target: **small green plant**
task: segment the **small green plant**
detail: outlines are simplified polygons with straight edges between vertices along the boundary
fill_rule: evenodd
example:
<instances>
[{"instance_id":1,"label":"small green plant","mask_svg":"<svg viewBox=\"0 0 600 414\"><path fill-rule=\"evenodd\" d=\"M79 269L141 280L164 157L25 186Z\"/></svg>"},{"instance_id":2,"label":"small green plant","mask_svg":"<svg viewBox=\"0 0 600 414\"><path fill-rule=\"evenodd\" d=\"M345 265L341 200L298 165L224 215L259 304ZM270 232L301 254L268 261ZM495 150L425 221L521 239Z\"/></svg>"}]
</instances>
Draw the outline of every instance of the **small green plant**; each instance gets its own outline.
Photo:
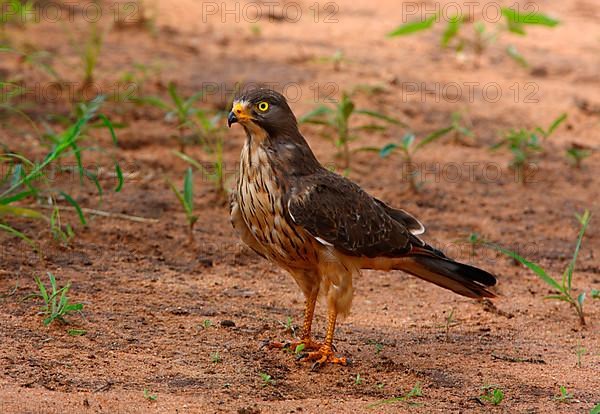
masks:
<instances>
[{"instance_id":1,"label":"small green plant","mask_svg":"<svg viewBox=\"0 0 600 414\"><path fill-rule=\"evenodd\" d=\"M582 326L586 325L585 317L583 307L585 296L585 292L581 292L576 298L572 288L573 273L581 246L583 237L588 226L591 216L590 211L586 210L582 215L575 214L581 226L572 259L563 273L562 281L559 281L550 276L544 269L537 264L529 261L513 252L492 244L486 243L524 265L531 270L551 288L556 293L545 297L549 299L567 302L572 306L579 318L579 321Z\"/></svg>"},{"instance_id":2,"label":"small green plant","mask_svg":"<svg viewBox=\"0 0 600 414\"><path fill-rule=\"evenodd\" d=\"M592 289L591 292L591 297L594 299L600 299L600 290L596 289Z\"/></svg>"},{"instance_id":3,"label":"small green plant","mask_svg":"<svg viewBox=\"0 0 600 414\"><path fill-rule=\"evenodd\" d=\"M210 355L211 362L216 364L222 362L222 360L218 351L216 351Z\"/></svg>"},{"instance_id":4,"label":"small green plant","mask_svg":"<svg viewBox=\"0 0 600 414\"><path fill-rule=\"evenodd\" d=\"M370 123L365 125L354 127L351 124L350 120L353 114L357 114L383 121L389 124L406 126L398 120L375 111L364 109L357 109L350 96L344 91L340 100L333 108L328 106L321 105L304 115L299 120L300 123L308 123L322 125L334 131L335 137L332 139L338 151L338 156L342 157L343 161L343 168L346 170L350 168L351 154L349 143L357 138L356 133L360 130L379 130L386 129L384 125Z\"/></svg>"},{"instance_id":5,"label":"small green plant","mask_svg":"<svg viewBox=\"0 0 600 414\"><path fill-rule=\"evenodd\" d=\"M466 118L459 112L453 112L451 115L451 122L453 138L454 143L458 144L467 145L467 139L471 140L475 139L475 135L473 131L466 125L467 123L464 118Z\"/></svg>"},{"instance_id":6,"label":"small green plant","mask_svg":"<svg viewBox=\"0 0 600 414\"><path fill-rule=\"evenodd\" d=\"M82 59L84 71L84 85L89 85L93 83L94 79L94 73L98 63L103 43L103 33L100 31L96 22L92 22L90 25L90 30L82 51Z\"/></svg>"},{"instance_id":7,"label":"small green plant","mask_svg":"<svg viewBox=\"0 0 600 414\"><path fill-rule=\"evenodd\" d=\"M374 403L368 405L367 408L371 409L383 405L387 404L391 404L401 402L405 402L413 406L419 404L413 401L414 398L423 396L422 390L420 385L421 384L417 382L413 388L405 395L401 396L378 401Z\"/></svg>"},{"instance_id":8,"label":"small green plant","mask_svg":"<svg viewBox=\"0 0 600 414\"><path fill-rule=\"evenodd\" d=\"M363 383L363 379L360 375L360 373L357 373L353 380L354 381L354 385L361 385Z\"/></svg>"},{"instance_id":9,"label":"small green plant","mask_svg":"<svg viewBox=\"0 0 600 414\"><path fill-rule=\"evenodd\" d=\"M332 55L328 56L324 56L314 59L315 62L320 63L329 63L333 64L333 70L337 72L340 71L342 63L348 62L342 49L337 49Z\"/></svg>"},{"instance_id":10,"label":"small green plant","mask_svg":"<svg viewBox=\"0 0 600 414\"><path fill-rule=\"evenodd\" d=\"M522 13L512 8L502 7L501 12L505 20L494 23L491 29L485 22L485 16L472 15L466 16L461 13L450 16L444 16L440 14L429 15L421 20L404 23L386 35L390 38L411 35L423 31L433 29L435 24L446 18L446 25L441 35L440 44L441 48L452 48L457 53L462 53L469 47L475 54L479 58L490 45L495 42L500 35L505 32L525 36L525 25L532 25L543 26L552 28L559 24L559 21L537 11L526 11ZM506 49L507 55L522 66L527 67L527 63L523 56L519 53L514 45L509 44ZM465 34L463 28L470 25L473 29L472 35Z\"/></svg>"},{"instance_id":11,"label":"small green plant","mask_svg":"<svg viewBox=\"0 0 600 414\"><path fill-rule=\"evenodd\" d=\"M402 172L407 174L410 188L414 193L418 193L424 183L418 177L420 170L418 166L414 161L414 155L424 147L430 144L454 130L454 126L451 126L436 130L417 142L416 137L414 133L408 133L398 142L389 143L380 149L375 148L379 153L380 157L386 158L395 152L399 152L401 156L404 167ZM371 148L366 148L366 150L374 150Z\"/></svg>"},{"instance_id":12,"label":"small green plant","mask_svg":"<svg viewBox=\"0 0 600 414\"><path fill-rule=\"evenodd\" d=\"M156 394L152 394L151 391L146 388L144 388L143 393L144 398L152 402L156 401L158 399L158 395Z\"/></svg>"},{"instance_id":13,"label":"small green plant","mask_svg":"<svg viewBox=\"0 0 600 414\"><path fill-rule=\"evenodd\" d=\"M582 358L587 352L587 350L583 347L580 345L578 345L575 350L575 351L577 358L576 366L577 368L581 368L582 366Z\"/></svg>"},{"instance_id":14,"label":"small green plant","mask_svg":"<svg viewBox=\"0 0 600 414\"><path fill-rule=\"evenodd\" d=\"M269 375L266 373L259 373L259 375L262 381L262 386L265 387L269 385L274 385L274 380L271 375Z\"/></svg>"},{"instance_id":15,"label":"small green plant","mask_svg":"<svg viewBox=\"0 0 600 414\"><path fill-rule=\"evenodd\" d=\"M507 133L502 141L492 148L495 149L505 145L511 152L513 156L509 166L514 169L517 175L517 180L521 183L526 183L526 179L525 177L530 167L530 163L535 153L541 153L542 149L537 135L526 130L523 129L519 130L512 130Z\"/></svg>"},{"instance_id":16,"label":"small green plant","mask_svg":"<svg viewBox=\"0 0 600 414\"><path fill-rule=\"evenodd\" d=\"M40 292L29 296L34 297L39 297L45 302L39 313L47 317L43 320L44 325L48 326L55 321L66 324L65 316L72 313L81 311L84 305L80 303L71 304L67 295L71 286L70 282L61 288L58 288L55 277L52 273L48 272L50 284L50 292L38 276L34 278Z\"/></svg>"},{"instance_id":17,"label":"small green plant","mask_svg":"<svg viewBox=\"0 0 600 414\"><path fill-rule=\"evenodd\" d=\"M486 385L481 388L484 394L479 397L479 399L485 401L489 402L494 405L500 405L504 398L504 393L501 388L495 385Z\"/></svg>"},{"instance_id":18,"label":"small green plant","mask_svg":"<svg viewBox=\"0 0 600 414\"><path fill-rule=\"evenodd\" d=\"M252 35L256 37L260 37L262 34L262 29L260 25L258 24L252 24L250 27L250 31Z\"/></svg>"},{"instance_id":19,"label":"small green plant","mask_svg":"<svg viewBox=\"0 0 600 414\"><path fill-rule=\"evenodd\" d=\"M190 237L193 237L193 228L199 217L194 214L194 202L193 179L193 172L190 166L186 171L184 178L183 189L181 192L170 180L166 179L169 185L182 207L186 215L186 219L188 223Z\"/></svg>"},{"instance_id":20,"label":"small green plant","mask_svg":"<svg viewBox=\"0 0 600 414\"><path fill-rule=\"evenodd\" d=\"M569 393L565 387L561 385L559 389L559 394L553 397L554 400L561 403L571 403L574 397L572 393Z\"/></svg>"},{"instance_id":21,"label":"small green plant","mask_svg":"<svg viewBox=\"0 0 600 414\"><path fill-rule=\"evenodd\" d=\"M226 182L226 172L224 167L223 152L223 142L221 136L214 141L214 146L210 149L209 154L213 157L212 161L208 167L188 155L178 151L173 152L175 155L185 161L201 173L202 177L206 177L212 182L218 197L226 200L227 192L225 188Z\"/></svg>"},{"instance_id":22,"label":"small green plant","mask_svg":"<svg viewBox=\"0 0 600 414\"><path fill-rule=\"evenodd\" d=\"M444 318L444 324L439 326L444 328L445 330L445 336L447 342L449 339L449 333L451 328L460 324L459 323L454 317L454 312L456 311L452 308L447 314Z\"/></svg>"},{"instance_id":23,"label":"small green plant","mask_svg":"<svg viewBox=\"0 0 600 414\"><path fill-rule=\"evenodd\" d=\"M288 316L285 321L285 322L280 321L276 321L284 328L285 332L290 333L294 338L296 335L296 326L294 325L292 317Z\"/></svg>"},{"instance_id":24,"label":"small green plant","mask_svg":"<svg viewBox=\"0 0 600 414\"><path fill-rule=\"evenodd\" d=\"M58 205L58 201L65 201L76 213L82 226L87 226L84 210L74 198L55 184L58 180L52 174L67 170L61 165L62 160L71 158L75 164L68 171L75 171L81 184L86 179L92 182L97 190L100 201L104 192L96 173L84 167L83 158L87 148L81 145L83 141L92 139L88 130L92 125L107 128L116 146L117 141L113 125L107 117L97 113L104 100L101 96L90 102L78 105L77 118L68 125L64 131L47 133L45 137L51 149L42 160L29 159L26 155L9 151L0 152L0 229L17 237L36 249L36 243L27 236L10 225L8 218L15 217L48 221L54 237L66 243L72 238L73 230L71 226L62 222L59 209L67 209ZM125 182L119 163L114 161L115 173L118 181L114 192L120 192ZM39 210L38 205L48 202L50 200L51 215L48 217Z\"/></svg>"},{"instance_id":25,"label":"small green plant","mask_svg":"<svg viewBox=\"0 0 600 414\"><path fill-rule=\"evenodd\" d=\"M197 101L201 99L203 95L202 91L194 94L187 98L180 95L174 82L169 82L167 89L171 102L167 102L159 97L152 96L148 97L135 98L134 102L150 105L166 111L165 120L168 122L175 121L177 125L178 134L179 152L184 153L186 145L193 143L196 138L193 133L186 135L186 132L190 132L194 127L196 116L199 110L193 106Z\"/></svg>"},{"instance_id":26,"label":"small green plant","mask_svg":"<svg viewBox=\"0 0 600 414\"><path fill-rule=\"evenodd\" d=\"M483 239L478 233L474 232L471 232L466 238L466 242L470 247L470 253L473 257L477 255L477 248L485 244L484 240ZM457 242L461 242L464 240L462 239L458 240L457 241Z\"/></svg>"},{"instance_id":27,"label":"small green plant","mask_svg":"<svg viewBox=\"0 0 600 414\"><path fill-rule=\"evenodd\" d=\"M60 209L55 205L50 216L50 223L51 233L54 239L62 242L66 245L72 240L75 234L73 229L69 223L66 223L64 226L61 222Z\"/></svg>"},{"instance_id":28,"label":"small green plant","mask_svg":"<svg viewBox=\"0 0 600 414\"><path fill-rule=\"evenodd\" d=\"M299 343L294 350L294 354L296 355L300 355L304 350L305 348L305 344L303 343Z\"/></svg>"},{"instance_id":29,"label":"small green plant","mask_svg":"<svg viewBox=\"0 0 600 414\"><path fill-rule=\"evenodd\" d=\"M589 414L600 414L600 403L599 403L593 408L592 409Z\"/></svg>"},{"instance_id":30,"label":"small green plant","mask_svg":"<svg viewBox=\"0 0 600 414\"><path fill-rule=\"evenodd\" d=\"M576 143L572 143L570 147L565 152L567 157L573 166L578 169L581 169L583 160L590 156L592 153L591 149L584 146Z\"/></svg>"},{"instance_id":31,"label":"small green plant","mask_svg":"<svg viewBox=\"0 0 600 414\"><path fill-rule=\"evenodd\" d=\"M492 147L493 150L503 147L509 149L513 156L513 158L510 163L510 167L514 169L517 175L517 180L524 185L526 182L525 176L530 168L531 162L536 153L543 152L542 139L546 139L550 137L555 130L566 120L567 114L562 114L552 122L548 129L544 129L541 127L537 127L533 130L523 129L509 131L505 134L504 138Z\"/></svg>"},{"instance_id":32,"label":"small green plant","mask_svg":"<svg viewBox=\"0 0 600 414\"><path fill-rule=\"evenodd\" d=\"M211 327L213 324L211 320L207 319L205 319L202 323L202 325L203 329L207 329Z\"/></svg>"},{"instance_id":33,"label":"small green plant","mask_svg":"<svg viewBox=\"0 0 600 414\"><path fill-rule=\"evenodd\" d=\"M535 132L537 132L541 137L545 139L549 138L564 121L566 121L568 115L565 113L563 113L554 120L553 121L547 129L545 129L539 126L535 128Z\"/></svg>"},{"instance_id":34,"label":"small green plant","mask_svg":"<svg viewBox=\"0 0 600 414\"><path fill-rule=\"evenodd\" d=\"M0 0L0 8L2 12L0 14L0 39L4 39L6 36L6 26L9 24L20 26L25 26L30 19L31 16L35 16L34 6L35 2L32 0L25 1L15 0Z\"/></svg>"}]
</instances>

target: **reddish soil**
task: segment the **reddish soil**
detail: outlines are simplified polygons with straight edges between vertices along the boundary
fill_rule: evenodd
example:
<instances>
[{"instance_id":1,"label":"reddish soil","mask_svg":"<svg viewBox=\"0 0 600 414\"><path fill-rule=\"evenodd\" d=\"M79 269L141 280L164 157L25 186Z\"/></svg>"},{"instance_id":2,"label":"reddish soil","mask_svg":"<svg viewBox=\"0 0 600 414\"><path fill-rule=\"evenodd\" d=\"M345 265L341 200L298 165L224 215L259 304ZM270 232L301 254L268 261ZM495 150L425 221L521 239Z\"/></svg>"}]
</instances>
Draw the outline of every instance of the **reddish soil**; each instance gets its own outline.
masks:
<instances>
[{"instance_id":1,"label":"reddish soil","mask_svg":"<svg viewBox=\"0 0 600 414\"><path fill-rule=\"evenodd\" d=\"M141 92L167 97L166 84L173 79L186 96L215 84L220 92L207 94L204 107L223 107L235 82L269 82L277 89L287 91L297 116L357 85L380 86L380 92L358 92L353 96L359 107L376 109L406 121L419 136L448 125L454 111L465 113L477 137L468 147L446 138L418 152L415 159L425 169L427 182L419 194L410 193L398 157L383 160L373 153L356 153L349 176L374 195L419 217L427 225L426 239L458 258L497 273L499 298L490 307L397 272L366 272L356 281L353 313L337 325L336 351L353 359L349 367L327 366L317 372L285 352L260 350L262 340L292 338L283 326L289 317L300 324L304 299L290 276L242 246L229 223L227 206L217 196L209 179L196 179L197 224L190 242L183 212L165 182L165 175L179 182L187 165L173 155L175 128L160 111L128 102L107 104L103 112L126 126L118 131L121 148L113 150L106 132L95 133L111 154L115 154L130 174L121 194L107 193L98 207L92 184L81 188L77 179L57 181L55 186L69 189L85 207L155 219L151 224L94 216L67 247L53 241L47 225L21 219L10 223L33 238L44 248L42 260L18 239L0 233L0 413L293 412L426 412L586 413L600 401L600 301L589 298L591 288L600 288L600 154L597 150L578 170L569 166L563 152L573 142L598 148L600 119L600 6L592 1L534 3L563 22L553 29L531 27L526 38L503 34L479 60L467 53L463 59L438 47L440 29L406 38L386 39L385 34L403 20L398 1L336 3L335 22L326 23L323 3L316 23L310 1L297 3L304 13L298 22L250 22L242 15L207 15L206 3L182 0L176 2L145 2L152 29L133 23L112 25L108 11L100 23L107 29L97 71L96 87L108 92L136 62L152 67ZM585 307L588 325L583 329L567 304L543 299L551 290L532 272L488 248L471 248L464 240L473 232L535 260L555 275L560 275L570 260L579 228L573 214L588 209L595 215L585 236L574 279L575 290L588 292ZM49 21L6 30L15 46L31 45L51 53L53 66L63 79L81 80L82 69L67 33L82 38L88 24L78 16L66 25ZM563 111L570 117L546 143L525 186L515 182L510 152L489 149L507 129L548 124ZM38 301L24 298L35 290L34 276L44 276L48 271L56 275L61 285L71 280L71 301L85 304L82 315L70 316L70 325L43 326ZM20 116L2 117L0 142L13 150L40 157L47 151ZM49 76L5 54L0 63L0 80L21 78L28 86L49 84ZM51 103L37 95L28 97L26 112L39 125L51 114L67 114L71 108L65 98ZM302 130L323 164L337 163L331 143L321 137L323 128L303 125ZM361 132L352 147L381 146L404 135L404 129L395 125L382 133ZM230 129L225 144L225 163L231 183L244 137L240 128ZM483 386L492 384L504 390L504 399L497 407L480 399ZM530 60L530 69L521 68L503 53L510 41ZM406 394L419 382L423 396L371 407L373 403ZM318 306L314 332L322 339L325 327L325 308ZM346 59L337 67L319 59L333 54L341 49ZM85 154L86 162L110 166L110 157ZM555 400L562 385L574 396L568 403ZM201 148L191 147L187 152L198 159L207 159ZM67 329L85 329L84 336L69 336ZM270 374L273 383L266 385L259 374ZM101 181L110 188L115 180L105 175ZM576 349L586 349L578 367ZM491 88L498 88L503 95L494 100ZM472 100L468 95L470 83L476 83ZM449 312L455 320L446 331ZM144 388L157 399L144 398ZM63 213L74 224L77 217Z\"/></svg>"}]
</instances>

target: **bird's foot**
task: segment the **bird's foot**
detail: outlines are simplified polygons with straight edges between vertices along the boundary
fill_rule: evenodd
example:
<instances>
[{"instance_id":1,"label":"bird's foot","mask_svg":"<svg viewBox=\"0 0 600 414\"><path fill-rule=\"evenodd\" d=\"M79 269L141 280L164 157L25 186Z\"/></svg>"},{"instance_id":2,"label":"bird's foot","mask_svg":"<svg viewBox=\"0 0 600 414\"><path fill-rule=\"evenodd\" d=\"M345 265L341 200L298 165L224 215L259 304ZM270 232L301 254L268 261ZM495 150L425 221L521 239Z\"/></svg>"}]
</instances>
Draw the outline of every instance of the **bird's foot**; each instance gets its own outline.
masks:
<instances>
[{"instance_id":1,"label":"bird's foot","mask_svg":"<svg viewBox=\"0 0 600 414\"><path fill-rule=\"evenodd\" d=\"M276 341L264 341L260 348L279 349L289 350L293 352L301 352L307 350L317 350L324 346L321 343L314 341L311 339L303 339L301 340L280 342Z\"/></svg>"},{"instance_id":2,"label":"bird's foot","mask_svg":"<svg viewBox=\"0 0 600 414\"><path fill-rule=\"evenodd\" d=\"M339 357L335 356L331 346L323 345L316 351L306 353L302 354L298 357L299 360L310 361L314 361L311 369L315 371L327 363L347 365L349 361L346 357Z\"/></svg>"}]
</instances>

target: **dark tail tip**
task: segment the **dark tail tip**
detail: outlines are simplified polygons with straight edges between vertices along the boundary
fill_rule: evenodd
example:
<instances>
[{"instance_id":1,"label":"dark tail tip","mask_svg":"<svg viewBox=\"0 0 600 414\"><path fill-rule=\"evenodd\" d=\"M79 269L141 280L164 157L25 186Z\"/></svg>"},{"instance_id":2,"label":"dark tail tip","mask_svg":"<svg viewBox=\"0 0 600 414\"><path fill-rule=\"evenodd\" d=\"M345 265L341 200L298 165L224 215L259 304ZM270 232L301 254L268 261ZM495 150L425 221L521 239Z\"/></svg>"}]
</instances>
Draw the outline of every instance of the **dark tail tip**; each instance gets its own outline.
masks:
<instances>
[{"instance_id":1,"label":"dark tail tip","mask_svg":"<svg viewBox=\"0 0 600 414\"><path fill-rule=\"evenodd\" d=\"M451 259L424 255L415 255L412 258L417 265L422 267L422 270L412 268L412 273L439 286L449 289L464 296L475 298L487 297L490 298L496 297L496 294L487 289L496 285L497 281L495 276L488 272L473 266L453 261Z\"/></svg>"}]
</instances>

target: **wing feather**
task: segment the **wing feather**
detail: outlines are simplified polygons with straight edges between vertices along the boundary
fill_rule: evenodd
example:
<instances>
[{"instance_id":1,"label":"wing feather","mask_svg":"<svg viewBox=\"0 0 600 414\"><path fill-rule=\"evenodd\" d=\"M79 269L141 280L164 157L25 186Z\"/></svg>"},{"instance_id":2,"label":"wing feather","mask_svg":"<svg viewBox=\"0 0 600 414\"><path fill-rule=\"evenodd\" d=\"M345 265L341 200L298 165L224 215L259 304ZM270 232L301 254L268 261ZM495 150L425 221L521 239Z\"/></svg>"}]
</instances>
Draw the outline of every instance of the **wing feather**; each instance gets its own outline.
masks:
<instances>
[{"instance_id":1,"label":"wing feather","mask_svg":"<svg viewBox=\"0 0 600 414\"><path fill-rule=\"evenodd\" d=\"M370 196L357 185L342 177L324 170L320 173L298 179L289 192L287 204L288 213L293 222L301 226L318 240L325 241L346 253L357 256L376 257L382 256L395 257L409 252L413 238L405 225L388 214L384 204Z\"/></svg>"}]
</instances>

